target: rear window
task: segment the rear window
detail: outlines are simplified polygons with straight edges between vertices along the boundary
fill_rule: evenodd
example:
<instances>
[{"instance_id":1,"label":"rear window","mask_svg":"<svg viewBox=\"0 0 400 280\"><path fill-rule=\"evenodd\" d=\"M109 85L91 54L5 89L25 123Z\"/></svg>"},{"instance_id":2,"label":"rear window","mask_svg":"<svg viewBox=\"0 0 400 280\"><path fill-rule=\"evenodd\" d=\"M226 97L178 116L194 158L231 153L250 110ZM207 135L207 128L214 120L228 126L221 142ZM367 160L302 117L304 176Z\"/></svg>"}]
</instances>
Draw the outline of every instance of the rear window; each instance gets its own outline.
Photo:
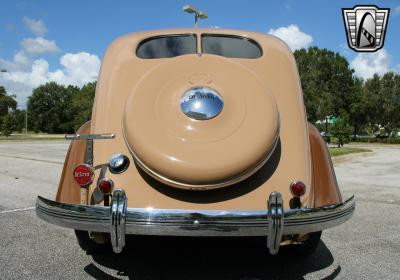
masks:
<instances>
[{"instance_id":1,"label":"rear window","mask_svg":"<svg viewBox=\"0 0 400 280\"><path fill-rule=\"evenodd\" d=\"M140 43L136 51L136 55L140 58L147 59L168 58L188 54L192 54L196 53L196 39L195 35L189 34L187 35L171 35L159 36L146 39Z\"/></svg>"},{"instance_id":2,"label":"rear window","mask_svg":"<svg viewBox=\"0 0 400 280\"><path fill-rule=\"evenodd\" d=\"M208 34L202 34L202 52L210 54L218 55L231 58L240 58L253 59L258 58L262 56L262 50L259 44L255 41L251 39L239 36L230 35Z\"/></svg>"}]
</instances>

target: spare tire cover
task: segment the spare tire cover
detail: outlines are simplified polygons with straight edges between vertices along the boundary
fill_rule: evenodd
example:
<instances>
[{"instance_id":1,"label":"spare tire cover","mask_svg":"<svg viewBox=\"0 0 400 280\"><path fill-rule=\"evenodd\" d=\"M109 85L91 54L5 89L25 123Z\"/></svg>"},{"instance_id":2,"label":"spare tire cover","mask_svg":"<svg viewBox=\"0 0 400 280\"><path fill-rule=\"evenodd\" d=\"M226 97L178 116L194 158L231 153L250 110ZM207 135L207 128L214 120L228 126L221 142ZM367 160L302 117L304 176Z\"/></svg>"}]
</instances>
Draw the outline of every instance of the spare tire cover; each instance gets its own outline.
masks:
<instances>
[{"instance_id":1,"label":"spare tire cover","mask_svg":"<svg viewBox=\"0 0 400 280\"><path fill-rule=\"evenodd\" d=\"M227 186L238 182L250 176L262 166L273 151L279 135L279 116L275 100L264 83L251 71L243 65L223 57L208 55L199 56L189 55L167 60L148 71L127 98L122 122L125 140L136 162L144 171L161 182L175 187L196 190L202 190ZM213 118L201 120L186 115L181 108L181 99L187 91L197 87L205 87L219 94L223 102L223 107L220 113Z\"/></svg>"}]
</instances>

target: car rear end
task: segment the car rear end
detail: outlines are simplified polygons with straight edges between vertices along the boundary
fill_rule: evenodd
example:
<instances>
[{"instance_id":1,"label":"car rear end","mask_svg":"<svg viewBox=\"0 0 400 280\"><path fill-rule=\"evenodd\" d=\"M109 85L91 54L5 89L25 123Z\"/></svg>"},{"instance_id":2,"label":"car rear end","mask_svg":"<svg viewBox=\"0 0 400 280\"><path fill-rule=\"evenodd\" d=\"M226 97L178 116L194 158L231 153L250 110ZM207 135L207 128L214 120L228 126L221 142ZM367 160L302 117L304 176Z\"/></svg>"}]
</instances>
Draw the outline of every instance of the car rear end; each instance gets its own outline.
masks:
<instances>
[{"instance_id":1,"label":"car rear end","mask_svg":"<svg viewBox=\"0 0 400 280\"><path fill-rule=\"evenodd\" d=\"M118 39L108 49L101 68L91 122L76 136L69 136L74 142L67 158L56 201L39 198L37 210L39 217L58 225L86 231L110 233L114 252L120 252L124 246L126 234L193 236L266 236L268 249L274 255L283 241L298 241L299 237L337 225L348 219L354 210L354 198L341 202L340 192L325 205L316 205L317 196L321 196L321 181L317 186L313 154L309 129L304 108L302 92L295 61L289 48L277 38L256 33L230 30L184 29L130 34ZM81 165L84 170L77 174L76 168ZM86 176L83 185L78 181Z\"/></svg>"}]
</instances>

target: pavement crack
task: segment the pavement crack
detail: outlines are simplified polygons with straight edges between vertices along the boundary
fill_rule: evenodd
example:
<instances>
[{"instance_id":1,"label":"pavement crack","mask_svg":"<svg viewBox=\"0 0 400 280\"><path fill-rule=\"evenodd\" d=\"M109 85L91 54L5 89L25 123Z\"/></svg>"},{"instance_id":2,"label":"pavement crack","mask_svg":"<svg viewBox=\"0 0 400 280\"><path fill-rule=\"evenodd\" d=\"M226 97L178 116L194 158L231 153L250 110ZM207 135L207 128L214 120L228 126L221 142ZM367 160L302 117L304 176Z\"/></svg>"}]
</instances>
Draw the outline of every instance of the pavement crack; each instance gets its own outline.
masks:
<instances>
[{"instance_id":1,"label":"pavement crack","mask_svg":"<svg viewBox=\"0 0 400 280\"><path fill-rule=\"evenodd\" d=\"M59 161L54 161L50 160L40 159L25 157L10 155L4 154L0 154L0 157L13 158L18 159L29 160L39 162L50 163L62 165L64 163Z\"/></svg>"}]
</instances>

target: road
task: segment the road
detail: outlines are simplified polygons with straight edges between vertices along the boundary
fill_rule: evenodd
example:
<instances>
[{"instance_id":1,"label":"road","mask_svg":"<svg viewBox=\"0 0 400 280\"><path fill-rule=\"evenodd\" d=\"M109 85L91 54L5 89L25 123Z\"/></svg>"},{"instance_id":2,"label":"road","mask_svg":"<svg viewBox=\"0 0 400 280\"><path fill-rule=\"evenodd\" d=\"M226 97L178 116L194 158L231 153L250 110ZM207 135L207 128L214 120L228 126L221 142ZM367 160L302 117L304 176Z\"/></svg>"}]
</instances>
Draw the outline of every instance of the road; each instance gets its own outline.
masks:
<instances>
[{"instance_id":1,"label":"road","mask_svg":"<svg viewBox=\"0 0 400 280\"><path fill-rule=\"evenodd\" d=\"M344 198L355 193L357 200L356 212L350 221L338 227L325 231L322 237L322 241L314 255L304 259L300 259L290 256L290 252L283 250L276 256L269 256L266 252L264 240L147 238L135 238L130 240L126 252L120 255L88 255L78 247L73 231L48 224L38 219L33 209L37 194L54 199L68 143L61 141L37 142L0 142L0 279L218 279L400 279L400 146L368 146L375 152L371 155L344 162L334 166Z\"/></svg>"}]
</instances>

